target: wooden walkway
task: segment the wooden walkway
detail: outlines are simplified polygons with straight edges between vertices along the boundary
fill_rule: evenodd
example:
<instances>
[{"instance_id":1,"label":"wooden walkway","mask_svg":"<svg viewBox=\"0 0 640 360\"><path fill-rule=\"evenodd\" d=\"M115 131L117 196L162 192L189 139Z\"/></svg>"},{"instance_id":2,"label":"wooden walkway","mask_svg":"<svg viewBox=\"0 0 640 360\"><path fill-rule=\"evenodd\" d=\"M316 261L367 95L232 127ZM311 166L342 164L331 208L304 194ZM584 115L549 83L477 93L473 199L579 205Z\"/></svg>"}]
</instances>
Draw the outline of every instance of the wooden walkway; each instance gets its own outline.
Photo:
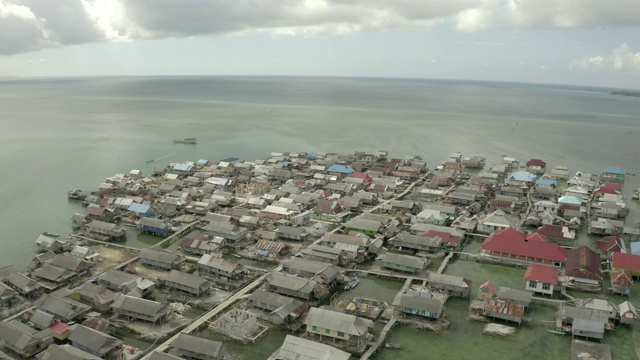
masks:
<instances>
[{"instance_id":1,"label":"wooden walkway","mask_svg":"<svg viewBox=\"0 0 640 360\"><path fill-rule=\"evenodd\" d=\"M391 329L396 323L397 319L394 317L386 324L376 342L361 356L360 360L366 360L370 358L379 348L384 342L387 336Z\"/></svg>"},{"instance_id":2,"label":"wooden walkway","mask_svg":"<svg viewBox=\"0 0 640 360\"><path fill-rule=\"evenodd\" d=\"M216 316L245 295L260 285L264 279L269 273L267 273L246 286L237 292L213 309L197 319L178 333L165 341L154 350L160 352L165 352L177 339L180 333L190 334L202 326L209 322L210 319ZM149 359L151 353L145 355L142 359ZM281 268L279 265L274 271Z\"/></svg>"},{"instance_id":3,"label":"wooden walkway","mask_svg":"<svg viewBox=\"0 0 640 360\"><path fill-rule=\"evenodd\" d=\"M346 269L341 272L347 273L356 272L362 274L373 275L381 277L385 277L392 278L400 280L412 279L425 280L427 279L416 277L414 275L380 271L367 270L353 269Z\"/></svg>"},{"instance_id":4,"label":"wooden walkway","mask_svg":"<svg viewBox=\"0 0 640 360\"><path fill-rule=\"evenodd\" d=\"M439 267L437 271L438 274L442 274L446 268L450 259L454 256L455 252L450 252L444 259L444 260Z\"/></svg>"},{"instance_id":5,"label":"wooden walkway","mask_svg":"<svg viewBox=\"0 0 640 360\"><path fill-rule=\"evenodd\" d=\"M171 243L174 239L178 239L180 238L187 233L193 230L198 222L199 221L195 221L191 223L190 223L166 238L159 242L150 248L156 250L166 243Z\"/></svg>"},{"instance_id":6,"label":"wooden walkway","mask_svg":"<svg viewBox=\"0 0 640 360\"><path fill-rule=\"evenodd\" d=\"M74 234L69 237L74 238L80 239L84 241L98 244L103 245L107 247L121 248L122 249L138 252L140 251L140 248L137 248L124 245L118 244L111 242L102 241Z\"/></svg>"}]
</instances>

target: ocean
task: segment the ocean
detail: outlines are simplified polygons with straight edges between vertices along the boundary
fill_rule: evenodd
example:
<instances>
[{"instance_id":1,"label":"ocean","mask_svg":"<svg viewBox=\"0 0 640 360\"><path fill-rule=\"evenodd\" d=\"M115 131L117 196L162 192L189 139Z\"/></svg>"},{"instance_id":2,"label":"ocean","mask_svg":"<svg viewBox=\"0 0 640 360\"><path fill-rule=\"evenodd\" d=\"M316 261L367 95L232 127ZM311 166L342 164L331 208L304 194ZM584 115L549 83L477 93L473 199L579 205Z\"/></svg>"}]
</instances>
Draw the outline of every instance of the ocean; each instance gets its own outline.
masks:
<instances>
[{"instance_id":1,"label":"ocean","mask_svg":"<svg viewBox=\"0 0 640 360\"><path fill-rule=\"evenodd\" d=\"M0 202L0 241L0 267L12 264L24 270L33 256L33 240L44 231L71 234L70 215L83 210L77 202L67 200L66 191L71 188L95 189L105 178L137 168L148 174L156 166L189 160L235 157L250 160L263 158L274 151L312 151L341 152L388 150L392 156L421 155L431 167L439 165L451 152L458 151L468 156L478 154L486 156L488 164L500 161L502 153L526 161L531 158L544 159L549 166L568 165L571 171L600 172L606 167L620 167L631 173L638 173L640 122L640 98L610 95L611 89L504 83L428 80L341 78L254 77L125 77L111 78L41 79L0 82ZM390 340L410 347L403 352L383 351L377 358L415 358L424 355L423 346L429 347L436 358L463 358L473 353L475 359L510 358L568 358L569 339L547 334L538 322L534 328L524 328L514 341L479 336L481 324L465 320L465 302L454 300L449 304L453 328L441 335L400 328L392 333ZM615 347L615 358L633 358L631 352L638 340L638 332L617 328L616 333L604 339ZM459 261L451 266L451 272L470 273L480 282L485 266ZM127 243L135 247L150 244L158 240L130 231ZM538 321L552 318L554 309L542 307L533 312ZM173 144L171 138L198 136L198 145ZM283 335L263 344L265 355L280 345ZM629 196L640 180L630 175L623 193ZM640 208L634 203L628 225L635 221ZM510 270L504 268L505 276L510 281L516 281ZM155 163L145 161L163 158Z\"/></svg>"},{"instance_id":2,"label":"ocean","mask_svg":"<svg viewBox=\"0 0 640 360\"><path fill-rule=\"evenodd\" d=\"M485 155L490 163L499 161L502 153L524 160L540 157L551 166L569 165L571 171L600 172L604 167L615 166L636 173L640 130L640 98L610 95L610 89L457 81L353 78L223 77L121 77L0 81L0 166L3 178L0 184L0 212L1 266L12 264L24 269L33 255L33 241L42 231L70 234L70 218L73 212L82 210L76 202L68 202L65 192L70 188L94 189L107 177L136 168L148 173L155 166L200 158L217 160L232 156L253 161L274 151L312 151L343 152L388 150L392 156L421 155L431 166L439 164L452 151ZM171 138L198 136L197 146L173 144ZM639 185L633 177L625 192ZM148 164L147 160L159 158L164 160Z\"/></svg>"}]
</instances>

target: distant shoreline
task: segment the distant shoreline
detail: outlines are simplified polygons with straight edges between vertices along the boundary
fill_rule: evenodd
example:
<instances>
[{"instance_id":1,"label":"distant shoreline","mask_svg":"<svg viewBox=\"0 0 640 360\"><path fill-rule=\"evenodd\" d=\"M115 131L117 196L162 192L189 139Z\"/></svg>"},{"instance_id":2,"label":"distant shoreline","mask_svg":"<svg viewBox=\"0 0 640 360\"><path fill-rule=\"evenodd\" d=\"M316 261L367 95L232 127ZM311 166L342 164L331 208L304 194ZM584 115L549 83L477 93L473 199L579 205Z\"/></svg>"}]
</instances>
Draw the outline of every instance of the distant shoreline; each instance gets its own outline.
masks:
<instances>
[{"instance_id":1,"label":"distant shoreline","mask_svg":"<svg viewBox=\"0 0 640 360\"><path fill-rule=\"evenodd\" d=\"M615 91L610 94L614 95L627 96L636 97L640 97L640 92L628 91Z\"/></svg>"}]
</instances>

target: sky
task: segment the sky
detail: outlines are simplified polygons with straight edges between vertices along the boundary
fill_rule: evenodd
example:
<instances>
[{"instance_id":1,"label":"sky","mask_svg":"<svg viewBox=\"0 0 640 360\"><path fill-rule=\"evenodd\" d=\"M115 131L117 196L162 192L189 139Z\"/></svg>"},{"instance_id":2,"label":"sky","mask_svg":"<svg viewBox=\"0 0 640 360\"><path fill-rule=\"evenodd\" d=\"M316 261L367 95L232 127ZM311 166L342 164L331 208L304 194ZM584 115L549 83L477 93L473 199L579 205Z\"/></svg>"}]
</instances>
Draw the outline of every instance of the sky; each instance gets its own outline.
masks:
<instances>
[{"instance_id":1,"label":"sky","mask_svg":"<svg viewBox=\"0 0 640 360\"><path fill-rule=\"evenodd\" d=\"M266 75L424 78L545 83L640 89L640 0L264 0L0 0L0 77L136 76L159 75Z\"/></svg>"}]
</instances>

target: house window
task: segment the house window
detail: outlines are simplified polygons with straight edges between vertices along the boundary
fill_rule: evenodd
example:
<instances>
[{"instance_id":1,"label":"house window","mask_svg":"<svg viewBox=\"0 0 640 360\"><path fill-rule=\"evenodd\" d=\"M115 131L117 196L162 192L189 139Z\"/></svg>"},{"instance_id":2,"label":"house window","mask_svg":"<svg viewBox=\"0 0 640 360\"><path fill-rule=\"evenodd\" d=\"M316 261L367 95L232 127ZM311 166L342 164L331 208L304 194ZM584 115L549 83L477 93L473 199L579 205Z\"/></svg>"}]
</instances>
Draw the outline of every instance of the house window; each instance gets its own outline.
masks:
<instances>
[{"instance_id":1,"label":"house window","mask_svg":"<svg viewBox=\"0 0 640 360\"><path fill-rule=\"evenodd\" d=\"M312 330L315 331L317 331L317 327L316 326L312 326Z\"/></svg>"},{"instance_id":2,"label":"house window","mask_svg":"<svg viewBox=\"0 0 640 360\"><path fill-rule=\"evenodd\" d=\"M331 332L331 330L330 329L326 329L325 332L326 334L330 334Z\"/></svg>"},{"instance_id":3,"label":"house window","mask_svg":"<svg viewBox=\"0 0 640 360\"><path fill-rule=\"evenodd\" d=\"M537 286L537 282L535 281L529 281L529 287L532 288L536 288Z\"/></svg>"},{"instance_id":4,"label":"house window","mask_svg":"<svg viewBox=\"0 0 640 360\"><path fill-rule=\"evenodd\" d=\"M550 284L545 283L542 285L542 289L545 290L550 290Z\"/></svg>"},{"instance_id":5,"label":"house window","mask_svg":"<svg viewBox=\"0 0 640 360\"><path fill-rule=\"evenodd\" d=\"M338 332L338 336L340 337L344 337L345 336L344 332Z\"/></svg>"}]
</instances>

